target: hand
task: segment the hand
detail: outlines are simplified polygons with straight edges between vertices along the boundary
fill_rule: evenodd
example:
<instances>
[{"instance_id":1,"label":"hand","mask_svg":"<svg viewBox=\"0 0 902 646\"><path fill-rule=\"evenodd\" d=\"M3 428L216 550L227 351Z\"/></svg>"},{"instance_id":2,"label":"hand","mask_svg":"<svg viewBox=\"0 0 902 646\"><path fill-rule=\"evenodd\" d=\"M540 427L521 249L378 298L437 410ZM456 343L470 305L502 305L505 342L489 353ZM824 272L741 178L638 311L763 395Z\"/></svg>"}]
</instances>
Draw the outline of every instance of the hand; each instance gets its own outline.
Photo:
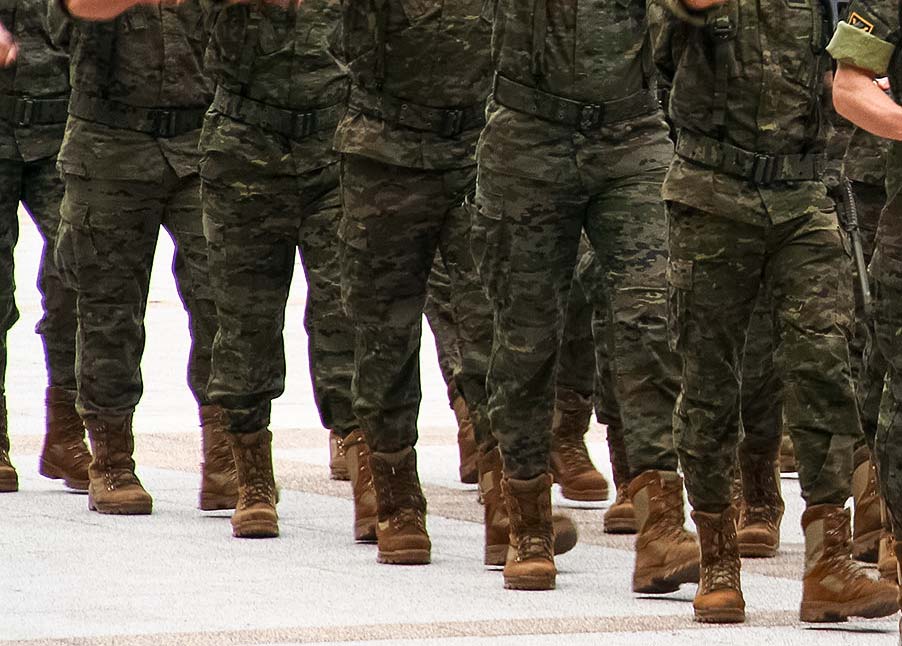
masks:
<instances>
[{"instance_id":1,"label":"hand","mask_svg":"<svg viewBox=\"0 0 902 646\"><path fill-rule=\"evenodd\" d=\"M695 11L704 11L724 4L727 0L681 0L684 5L689 9Z\"/></svg>"},{"instance_id":2,"label":"hand","mask_svg":"<svg viewBox=\"0 0 902 646\"><path fill-rule=\"evenodd\" d=\"M10 32L0 24L0 66L7 67L11 65L15 62L17 55L17 46Z\"/></svg>"}]
</instances>

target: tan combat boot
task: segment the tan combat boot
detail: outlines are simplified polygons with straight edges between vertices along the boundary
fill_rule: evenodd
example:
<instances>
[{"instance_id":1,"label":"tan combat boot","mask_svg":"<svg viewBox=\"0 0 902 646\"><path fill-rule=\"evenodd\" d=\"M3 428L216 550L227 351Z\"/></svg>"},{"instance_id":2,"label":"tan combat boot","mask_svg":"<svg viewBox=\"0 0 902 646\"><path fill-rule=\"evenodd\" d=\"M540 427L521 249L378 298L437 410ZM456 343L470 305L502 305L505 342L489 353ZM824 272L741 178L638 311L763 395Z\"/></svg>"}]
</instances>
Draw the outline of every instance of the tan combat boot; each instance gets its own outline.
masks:
<instances>
[{"instance_id":1,"label":"tan combat boot","mask_svg":"<svg viewBox=\"0 0 902 646\"><path fill-rule=\"evenodd\" d=\"M330 475L330 479L340 481L350 481L350 475L347 469L342 440L334 431L330 431L329 438L330 459L329 463Z\"/></svg>"},{"instance_id":2,"label":"tan combat boot","mask_svg":"<svg viewBox=\"0 0 902 646\"><path fill-rule=\"evenodd\" d=\"M881 535L878 553L878 559L877 568L881 578L899 584L898 573L898 564L895 551L895 541L890 518L888 510L885 503L881 497L880 505L881 521L883 530Z\"/></svg>"},{"instance_id":3,"label":"tan combat boot","mask_svg":"<svg viewBox=\"0 0 902 646\"><path fill-rule=\"evenodd\" d=\"M478 484L478 454L475 436L475 429L466 403L453 380L448 385L448 397L458 425L458 444L460 460L459 467L459 477L461 482L467 484Z\"/></svg>"},{"instance_id":4,"label":"tan combat boot","mask_svg":"<svg viewBox=\"0 0 902 646\"><path fill-rule=\"evenodd\" d=\"M797 472L797 468L793 443L789 434L784 431L781 442L779 462L781 473L792 473Z\"/></svg>"},{"instance_id":5,"label":"tan combat boot","mask_svg":"<svg viewBox=\"0 0 902 646\"><path fill-rule=\"evenodd\" d=\"M550 457L551 471L555 481L561 485L563 496L568 499L582 501L602 501L608 498L608 484L603 476L595 467L590 458L584 437L588 430L593 407L591 399L568 389L558 389L556 395L552 432L551 452Z\"/></svg>"},{"instance_id":6,"label":"tan combat boot","mask_svg":"<svg viewBox=\"0 0 902 646\"><path fill-rule=\"evenodd\" d=\"M416 454L414 447L408 447L397 452L389 453L372 452L370 456L370 466L376 494L378 521L376 527L378 550L377 559L379 563L410 565L428 564L431 560L431 544L426 527L426 502L418 476Z\"/></svg>"},{"instance_id":7,"label":"tan combat boot","mask_svg":"<svg viewBox=\"0 0 902 646\"><path fill-rule=\"evenodd\" d=\"M506 561L510 538L510 522L502 492L502 461L499 449L496 447L482 455L479 461L480 489L483 495L485 535L484 564L490 566L503 566ZM578 541L578 530L570 518L561 514L552 514L552 520L554 535L554 555L563 554L574 548Z\"/></svg>"},{"instance_id":8,"label":"tan combat boot","mask_svg":"<svg viewBox=\"0 0 902 646\"><path fill-rule=\"evenodd\" d=\"M66 487L78 491L87 491L89 483L88 468L92 459L91 455L85 443L85 429L81 418L75 408L76 393L55 387L48 387L46 391L46 427L43 447L39 462L39 473L48 479L62 479Z\"/></svg>"},{"instance_id":9,"label":"tan combat boot","mask_svg":"<svg viewBox=\"0 0 902 646\"><path fill-rule=\"evenodd\" d=\"M697 527L701 553L701 565L699 586L693 602L695 621L702 623L741 623L745 621L745 605L741 587L741 565L736 534L736 509L731 505L721 513L692 512L692 517Z\"/></svg>"},{"instance_id":10,"label":"tan combat boot","mask_svg":"<svg viewBox=\"0 0 902 646\"><path fill-rule=\"evenodd\" d=\"M852 549L852 557L857 560L870 563L877 563L880 538L883 532L880 513L880 497L877 489L876 468L870 457L870 452L867 446L861 446L855 452L854 462L855 466L852 477L852 489L854 505Z\"/></svg>"},{"instance_id":11,"label":"tan combat boot","mask_svg":"<svg viewBox=\"0 0 902 646\"><path fill-rule=\"evenodd\" d=\"M202 433L202 445L204 460L200 467L202 477L199 498L199 509L206 511L234 509L238 499L238 479L234 460L224 425L224 412L221 407L213 405L200 407L200 417Z\"/></svg>"},{"instance_id":12,"label":"tan combat boot","mask_svg":"<svg viewBox=\"0 0 902 646\"><path fill-rule=\"evenodd\" d=\"M616 493L615 501L603 515L603 532L613 534L635 534L638 530L634 507L629 497L629 470L624 441L622 425L609 423L607 427L607 438Z\"/></svg>"},{"instance_id":13,"label":"tan combat boot","mask_svg":"<svg viewBox=\"0 0 902 646\"><path fill-rule=\"evenodd\" d=\"M363 433L359 430L354 430L344 438L343 443L347 467L351 480L354 505L354 537L356 541L365 542L376 542L376 526L378 519L375 489L370 468L370 452Z\"/></svg>"},{"instance_id":14,"label":"tan combat boot","mask_svg":"<svg viewBox=\"0 0 902 646\"><path fill-rule=\"evenodd\" d=\"M502 479L502 490L509 513L510 525L509 546L503 573L505 588L520 590L550 590L556 587L556 571L553 552L554 533L551 508L551 485L553 481L551 474L543 474L529 480L522 480L507 478Z\"/></svg>"},{"instance_id":15,"label":"tan combat boot","mask_svg":"<svg viewBox=\"0 0 902 646\"><path fill-rule=\"evenodd\" d=\"M642 473L630 483L629 491L635 510L638 527L635 549L636 554L632 586L633 591L639 593L665 593L677 590L683 583L697 583L699 575L699 549L695 536L684 528L683 485L681 477L675 472L649 470Z\"/></svg>"},{"instance_id":16,"label":"tan combat boot","mask_svg":"<svg viewBox=\"0 0 902 646\"><path fill-rule=\"evenodd\" d=\"M898 611L898 586L888 581L878 581L871 578L862 567L851 559L850 532L850 513L841 506L824 504L809 507L802 515L806 551L800 619L805 622L830 622L845 621L851 616L871 618L887 616Z\"/></svg>"},{"instance_id":17,"label":"tan combat boot","mask_svg":"<svg viewBox=\"0 0 902 646\"><path fill-rule=\"evenodd\" d=\"M231 520L234 538L273 538L279 536L278 517L276 509L278 498L275 484L272 459L272 434L267 428L253 433L226 433L236 468L238 483L238 501Z\"/></svg>"},{"instance_id":18,"label":"tan combat boot","mask_svg":"<svg viewBox=\"0 0 902 646\"><path fill-rule=\"evenodd\" d=\"M132 427L132 416L110 417L91 416L85 420L93 457L89 470L88 505L90 510L105 514L134 515L146 515L152 513L152 498L144 488L135 473L134 450L134 439Z\"/></svg>"},{"instance_id":19,"label":"tan combat boot","mask_svg":"<svg viewBox=\"0 0 902 646\"><path fill-rule=\"evenodd\" d=\"M0 393L0 492L14 492L18 491L18 478L17 473L11 462L9 454L10 446L8 432L6 403L4 394Z\"/></svg>"},{"instance_id":20,"label":"tan combat boot","mask_svg":"<svg viewBox=\"0 0 902 646\"><path fill-rule=\"evenodd\" d=\"M737 540L741 557L754 557L767 558L775 556L780 545L780 526L784 510L784 504L781 494L778 459L766 456L745 454L740 448L739 457L741 480L740 502L738 512Z\"/></svg>"}]
</instances>

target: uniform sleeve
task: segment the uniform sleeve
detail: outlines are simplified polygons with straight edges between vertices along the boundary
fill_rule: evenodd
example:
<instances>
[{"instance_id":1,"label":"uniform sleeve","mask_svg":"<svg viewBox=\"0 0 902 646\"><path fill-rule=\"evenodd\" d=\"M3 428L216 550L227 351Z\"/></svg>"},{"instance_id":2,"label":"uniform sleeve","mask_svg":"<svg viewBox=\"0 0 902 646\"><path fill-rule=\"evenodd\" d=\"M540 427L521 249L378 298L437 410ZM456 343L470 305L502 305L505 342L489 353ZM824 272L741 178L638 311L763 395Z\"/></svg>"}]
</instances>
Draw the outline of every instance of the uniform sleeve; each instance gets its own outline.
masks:
<instances>
[{"instance_id":1,"label":"uniform sleeve","mask_svg":"<svg viewBox=\"0 0 902 646\"><path fill-rule=\"evenodd\" d=\"M65 4L64 0L50 0L47 4L47 29L52 43L58 48L63 51L68 51L71 38L71 34L73 26L73 20Z\"/></svg>"},{"instance_id":2,"label":"uniform sleeve","mask_svg":"<svg viewBox=\"0 0 902 646\"><path fill-rule=\"evenodd\" d=\"M898 0L856 0L851 4L846 21L840 22L827 50L838 62L845 63L868 70L879 76L887 72L894 51L900 40L899 7Z\"/></svg>"}]
</instances>

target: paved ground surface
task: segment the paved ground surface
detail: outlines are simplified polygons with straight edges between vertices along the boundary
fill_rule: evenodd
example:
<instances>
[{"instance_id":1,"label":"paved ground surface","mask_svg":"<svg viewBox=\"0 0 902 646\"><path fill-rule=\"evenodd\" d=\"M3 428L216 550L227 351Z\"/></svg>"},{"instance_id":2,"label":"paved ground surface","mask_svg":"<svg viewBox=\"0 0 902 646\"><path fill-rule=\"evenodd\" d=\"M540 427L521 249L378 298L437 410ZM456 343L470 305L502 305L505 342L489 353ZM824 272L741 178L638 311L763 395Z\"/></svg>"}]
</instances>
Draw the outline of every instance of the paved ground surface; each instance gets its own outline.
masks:
<instances>
[{"instance_id":1,"label":"paved ground surface","mask_svg":"<svg viewBox=\"0 0 902 646\"><path fill-rule=\"evenodd\" d=\"M448 408L428 331L423 348L424 400L421 415L420 469L429 502L434 564L424 567L379 566L372 547L352 542L349 484L328 480L326 438L313 405L307 373L302 316L305 288L298 280L288 310L289 384L274 410L276 473L282 488L281 539L255 542L231 539L228 514L197 512L199 440L194 403L184 383L186 322L169 274L171 244L161 241L147 319L146 394L136 416L138 472L156 500L153 516L132 518L107 517L87 512L86 499L36 475L43 420L44 360L33 327L40 314L34 281L39 245L31 223L23 219L18 274L22 319L11 333L8 389L14 460L20 472L21 492L0 496L0 643L159 646L253 644L261 645L414 643L435 645L524 646L555 644L646 646L663 644L835 646L844 645L891 646L898 640L895 619L810 627L797 620L803 548L798 524L801 508L796 480L782 480L788 506L779 558L745 562L743 576L750 621L742 627L706 628L690 621L694 585L658 599L631 594L631 538L605 536L600 529L604 504L593 506L556 501L569 508L581 528L581 544L559 560L558 591L543 593L504 592L500 573L481 566L481 512L473 488L458 483L454 420ZM609 473L602 427L590 432L590 447L599 464Z\"/></svg>"}]
</instances>

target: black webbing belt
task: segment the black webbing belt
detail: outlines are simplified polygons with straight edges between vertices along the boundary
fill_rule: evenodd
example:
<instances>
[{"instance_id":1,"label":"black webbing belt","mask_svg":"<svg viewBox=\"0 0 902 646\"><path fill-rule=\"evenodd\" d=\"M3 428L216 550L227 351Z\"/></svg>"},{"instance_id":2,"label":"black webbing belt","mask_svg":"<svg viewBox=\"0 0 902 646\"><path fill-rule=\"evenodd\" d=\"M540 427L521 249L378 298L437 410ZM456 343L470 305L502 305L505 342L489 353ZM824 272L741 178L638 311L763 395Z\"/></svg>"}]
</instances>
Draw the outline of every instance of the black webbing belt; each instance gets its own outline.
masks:
<instances>
[{"instance_id":1,"label":"black webbing belt","mask_svg":"<svg viewBox=\"0 0 902 646\"><path fill-rule=\"evenodd\" d=\"M485 124L484 103L456 108L435 108L402 100L388 95L370 93L358 87L353 87L350 94L349 107L367 115L382 119L387 122L417 130L435 133L447 138L456 136L462 132Z\"/></svg>"},{"instance_id":2,"label":"black webbing belt","mask_svg":"<svg viewBox=\"0 0 902 646\"><path fill-rule=\"evenodd\" d=\"M727 174L745 179L757 185L768 185L776 182L793 181L812 181L820 178L826 166L826 155L818 153L774 155L751 152L716 139L685 130L680 130L677 138L676 155Z\"/></svg>"},{"instance_id":3,"label":"black webbing belt","mask_svg":"<svg viewBox=\"0 0 902 646\"><path fill-rule=\"evenodd\" d=\"M534 88L496 74L494 83L493 98L499 105L549 121L572 127L577 130L585 131L654 113L659 109L657 98L654 92L642 92L618 100L595 103L580 102Z\"/></svg>"},{"instance_id":4,"label":"black webbing belt","mask_svg":"<svg viewBox=\"0 0 902 646\"><path fill-rule=\"evenodd\" d=\"M315 132L335 128L344 114L345 106L343 102L335 105L308 111L295 111L277 107L236 94L220 86L216 90L212 105L213 109L236 120L277 133L294 140L300 140L309 136Z\"/></svg>"},{"instance_id":5,"label":"black webbing belt","mask_svg":"<svg viewBox=\"0 0 902 646\"><path fill-rule=\"evenodd\" d=\"M68 111L68 98L48 99L37 99L7 95L0 95L0 120L9 122L18 127L27 127L33 125L61 124L66 122Z\"/></svg>"},{"instance_id":6,"label":"black webbing belt","mask_svg":"<svg viewBox=\"0 0 902 646\"><path fill-rule=\"evenodd\" d=\"M69 114L90 121L96 122L114 128L136 131L162 138L170 138L196 130L202 126L206 107L176 108L146 108L127 105L111 100L89 96L73 90L68 108Z\"/></svg>"}]
</instances>

